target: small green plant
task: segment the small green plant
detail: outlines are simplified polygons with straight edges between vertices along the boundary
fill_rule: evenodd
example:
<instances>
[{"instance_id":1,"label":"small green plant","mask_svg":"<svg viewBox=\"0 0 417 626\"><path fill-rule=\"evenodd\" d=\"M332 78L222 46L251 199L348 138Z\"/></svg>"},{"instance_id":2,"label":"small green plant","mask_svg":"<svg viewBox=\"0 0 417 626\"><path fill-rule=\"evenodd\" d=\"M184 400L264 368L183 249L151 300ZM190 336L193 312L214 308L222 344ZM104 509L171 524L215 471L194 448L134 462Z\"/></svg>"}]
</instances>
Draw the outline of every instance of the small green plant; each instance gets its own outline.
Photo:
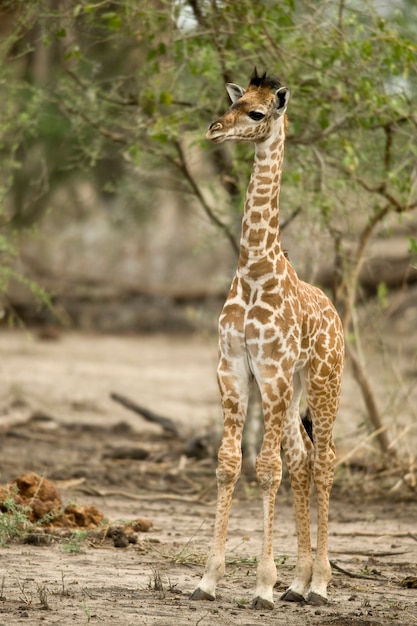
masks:
<instances>
[{"instance_id":1,"label":"small green plant","mask_svg":"<svg viewBox=\"0 0 417 626\"><path fill-rule=\"evenodd\" d=\"M85 600L83 600L83 607L86 618L86 623L89 624L91 623L91 612Z\"/></svg>"},{"instance_id":2,"label":"small green plant","mask_svg":"<svg viewBox=\"0 0 417 626\"><path fill-rule=\"evenodd\" d=\"M12 540L17 538L21 538L34 530L51 522L62 514L62 510L58 509L48 512L35 522L31 521L30 517L32 513L31 506L22 504L17 501L19 493L17 486L13 484L8 497L1 502L0 521L0 545L4 547ZM37 497L37 491L33 497ZM38 491L41 485L40 483Z\"/></svg>"},{"instance_id":3,"label":"small green plant","mask_svg":"<svg viewBox=\"0 0 417 626\"><path fill-rule=\"evenodd\" d=\"M88 535L88 531L84 530L75 530L71 536L62 546L62 550L69 553L76 554L80 553L82 549L82 545Z\"/></svg>"},{"instance_id":4,"label":"small green plant","mask_svg":"<svg viewBox=\"0 0 417 626\"><path fill-rule=\"evenodd\" d=\"M283 567L287 566L287 558L289 558L285 555L283 555L277 559L276 560L276 565L279 567Z\"/></svg>"},{"instance_id":5,"label":"small green plant","mask_svg":"<svg viewBox=\"0 0 417 626\"><path fill-rule=\"evenodd\" d=\"M192 551L193 544L193 540L204 524L204 519L198 528L191 536L180 551L171 557L174 563L189 563L201 564L206 560L206 555L199 555Z\"/></svg>"},{"instance_id":6,"label":"small green plant","mask_svg":"<svg viewBox=\"0 0 417 626\"><path fill-rule=\"evenodd\" d=\"M12 494L2 502L2 507L4 510L0 513L0 545L4 547L12 540L25 534L33 525L29 518L30 507L22 505L16 502Z\"/></svg>"}]
</instances>

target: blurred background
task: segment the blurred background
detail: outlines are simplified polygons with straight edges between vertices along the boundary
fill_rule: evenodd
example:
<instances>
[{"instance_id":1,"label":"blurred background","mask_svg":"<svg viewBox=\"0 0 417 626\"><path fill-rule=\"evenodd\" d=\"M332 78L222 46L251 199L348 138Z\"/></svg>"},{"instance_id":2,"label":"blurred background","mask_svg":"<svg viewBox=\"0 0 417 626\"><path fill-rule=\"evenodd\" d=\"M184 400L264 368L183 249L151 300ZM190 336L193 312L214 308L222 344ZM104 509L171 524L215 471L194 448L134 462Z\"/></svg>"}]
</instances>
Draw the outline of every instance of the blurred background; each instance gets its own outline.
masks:
<instances>
[{"instance_id":1,"label":"blurred background","mask_svg":"<svg viewBox=\"0 0 417 626\"><path fill-rule=\"evenodd\" d=\"M283 243L301 278L319 284L331 296L342 316L348 340L348 355L373 428L382 427L373 386L368 379L367 354L385 355L388 366L401 354L400 378L405 387L400 410L416 417L409 403L416 381L417 229L417 120L415 102L417 87L417 5L411 0L268 1L142 0L78 2L69 0L0 1L0 293L2 326L19 325L112 333L215 333L217 318L230 283L237 256L242 208L254 151L247 145L207 145L205 128L230 105L223 85L228 81L246 85L254 67L277 76L290 88L289 125L280 205ZM390 444L383 428L379 445L386 450Z\"/></svg>"}]
</instances>

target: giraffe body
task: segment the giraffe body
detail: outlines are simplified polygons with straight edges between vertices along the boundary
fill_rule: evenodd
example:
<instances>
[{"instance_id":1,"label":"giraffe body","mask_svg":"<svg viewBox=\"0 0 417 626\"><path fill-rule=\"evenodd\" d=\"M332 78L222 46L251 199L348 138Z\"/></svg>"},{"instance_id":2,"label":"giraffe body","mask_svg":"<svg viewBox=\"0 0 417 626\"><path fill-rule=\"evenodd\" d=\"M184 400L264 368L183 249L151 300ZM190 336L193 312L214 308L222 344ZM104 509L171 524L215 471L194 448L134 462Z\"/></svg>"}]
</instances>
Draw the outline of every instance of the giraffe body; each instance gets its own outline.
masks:
<instances>
[{"instance_id":1,"label":"giraffe body","mask_svg":"<svg viewBox=\"0 0 417 626\"><path fill-rule=\"evenodd\" d=\"M214 537L204 575L191 597L195 599L215 599L216 585L224 573L226 535L233 491L241 470L241 443L251 381L255 379L261 394L264 419L264 436L256 462L256 473L263 500L263 545L258 567L253 606L260 609L273 608L273 587L276 581L276 569L273 557L273 531L275 496L281 481L282 472L280 450L284 450L293 488L298 542L297 566L294 579L282 599L290 601L308 601L318 604L327 601L327 587L330 577L327 543L329 497L332 484L335 456L332 431L339 403L344 351L342 324L333 305L321 290L300 280L282 250L279 236L278 203L285 137L288 90L266 75L258 76L256 69L246 91L236 85L226 86L233 103L230 109L208 128L207 138L217 143L227 140L253 141L255 145L254 165L246 196L238 267L219 320L219 352L218 379L224 416L224 431L219 451L217 472L218 494ZM310 486L313 479L317 493L317 550L313 562L310 535ZM313 423L314 445L310 440L299 418L299 405L302 392L306 397Z\"/></svg>"}]
</instances>

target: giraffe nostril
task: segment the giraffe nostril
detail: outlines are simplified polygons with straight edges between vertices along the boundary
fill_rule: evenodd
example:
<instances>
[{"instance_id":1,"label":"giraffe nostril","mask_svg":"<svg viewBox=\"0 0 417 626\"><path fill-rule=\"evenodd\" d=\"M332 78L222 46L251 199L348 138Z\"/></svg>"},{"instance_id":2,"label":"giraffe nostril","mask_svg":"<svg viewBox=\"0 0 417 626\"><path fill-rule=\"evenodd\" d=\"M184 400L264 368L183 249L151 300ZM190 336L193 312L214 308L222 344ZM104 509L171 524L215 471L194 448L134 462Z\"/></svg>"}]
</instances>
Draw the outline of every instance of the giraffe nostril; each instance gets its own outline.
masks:
<instances>
[{"instance_id":1,"label":"giraffe nostril","mask_svg":"<svg viewBox=\"0 0 417 626\"><path fill-rule=\"evenodd\" d=\"M222 129L222 124L220 122L216 121L209 126L209 130L211 131L218 130Z\"/></svg>"}]
</instances>

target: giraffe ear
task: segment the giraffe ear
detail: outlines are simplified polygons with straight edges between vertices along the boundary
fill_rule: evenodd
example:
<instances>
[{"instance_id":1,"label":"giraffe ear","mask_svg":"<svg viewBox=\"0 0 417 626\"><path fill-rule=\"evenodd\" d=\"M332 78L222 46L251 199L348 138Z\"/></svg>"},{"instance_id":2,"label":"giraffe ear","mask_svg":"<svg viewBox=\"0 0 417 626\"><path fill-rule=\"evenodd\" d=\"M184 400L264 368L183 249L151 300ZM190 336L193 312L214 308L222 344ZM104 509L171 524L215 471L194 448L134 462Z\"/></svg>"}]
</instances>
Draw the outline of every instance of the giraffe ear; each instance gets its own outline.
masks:
<instances>
[{"instance_id":1,"label":"giraffe ear","mask_svg":"<svg viewBox=\"0 0 417 626\"><path fill-rule=\"evenodd\" d=\"M244 95L245 91L244 89L236 84L232 83L227 83L226 85L226 89L231 100L233 104Z\"/></svg>"},{"instance_id":2,"label":"giraffe ear","mask_svg":"<svg viewBox=\"0 0 417 626\"><path fill-rule=\"evenodd\" d=\"M284 114L288 104L290 93L288 88L284 87L280 87L276 92L275 96L276 102L277 111L280 116Z\"/></svg>"}]
</instances>

